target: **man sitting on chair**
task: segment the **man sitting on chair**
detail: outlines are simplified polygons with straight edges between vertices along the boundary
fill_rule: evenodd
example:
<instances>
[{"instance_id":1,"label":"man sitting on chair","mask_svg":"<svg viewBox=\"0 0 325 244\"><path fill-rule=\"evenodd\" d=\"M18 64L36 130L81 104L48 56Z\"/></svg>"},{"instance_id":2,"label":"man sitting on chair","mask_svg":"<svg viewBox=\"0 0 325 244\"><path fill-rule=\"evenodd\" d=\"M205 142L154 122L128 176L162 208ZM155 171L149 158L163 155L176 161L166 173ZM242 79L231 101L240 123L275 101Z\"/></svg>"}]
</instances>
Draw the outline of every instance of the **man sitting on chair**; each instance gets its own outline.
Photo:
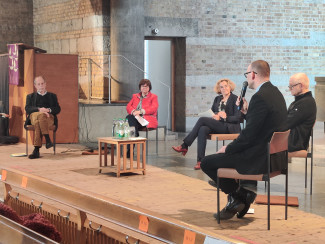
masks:
<instances>
[{"instance_id":1,"label":"man sitting on chair","mask_svg":"<svg viewBox=\"0 0 325 244\"><path fill-rule=\"evenodd\" d=\"M269 81L270 75L270 68L268 62L261 60L257 60L249 65L245 74L250 89L257 90L251 99L248 108L246 100L244 100L244 105L241 110L246 119L246 126L241 132L237 139L222 148L215 154L207 156L202 160L201 168L212 180L217 181L217 172L219 168L235 168L241 174L261 174L267 172L267 145L275 131L282 131L286 119L287 111L285 101L283 96L279 90ZM243 217L247 212L251 204L255 199L257 182L242 182L239 184L236 180L232 179L221 178L219 181L221 190L228 195L228 200L227 204L220 213L220 219L231 219L235 214L239 218ZM218 220L218 214L213 215Z\"/></svg>"},{"instance_id":2,"label":"man sitting on chair","mask_svg":"<svg viewBox=\"0 0 325 244\"><path fill-rule=\"evenodd\" d=\"M56 116L61 110L55 94L46 91L46 82L42 76L39 76L34 79L34 85L37 91L28 95L27 94L25 110L27 114L27 118L26 122L30 122L35 128L34 141L34 150L32 154L28 156L31 159L40 158L39 150L42 146L42 136L44 135L46 142L46 149L53 147L53 144L50 139L49 134L49 129L54 123Z\"/></svg>"},{"instance_id":3,"label":"man sitting on chair","mask_svg":"<svg viewBox=\"0 0 325 244\"><path fill-rule=\"evenodd\" d=\"M306 74L302 73L297 73L290 77L289 84L289 89L292 95L295 97L295 101L291 103L288 109L287 125L287 129L291 129L290 134L288 140L288 151L290 152L308 149L309 139L314 124L316 119L316 113L317 111L315 99L312 97L312 93L309 90L309 80Z\"/></svg>"}]
</instances>

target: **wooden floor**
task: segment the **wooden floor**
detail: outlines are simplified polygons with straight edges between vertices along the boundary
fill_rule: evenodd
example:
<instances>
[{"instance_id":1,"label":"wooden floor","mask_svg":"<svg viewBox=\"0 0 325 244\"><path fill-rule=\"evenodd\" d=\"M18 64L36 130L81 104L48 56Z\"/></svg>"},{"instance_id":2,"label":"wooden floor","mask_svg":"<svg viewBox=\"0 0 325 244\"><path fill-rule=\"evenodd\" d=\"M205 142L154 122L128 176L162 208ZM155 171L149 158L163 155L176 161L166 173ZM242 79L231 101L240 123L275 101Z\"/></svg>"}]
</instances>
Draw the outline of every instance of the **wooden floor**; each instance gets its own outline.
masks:
<instances>
[{"instance_id":1,"label":"wooden floor","mask_svg":"<svg viewBox=\"0 0 325 244\"><path fill-rule=\"evenodd\" d=\"M24 152L25 144L18 145L0 146L0 166L19 170L91 192L95 192L123 202L156 212L208 230L225 236L249 243L321 243L325 238L325 221L323 217L305 212L293 207L289 207L288 220L284 220L284 206L271 206L271 230L267 231L266 205L252 204L255 212L242 219L233 218L218 225L212 214L216 211L216 189L210 186L206 181L166 170L150 165L150 161L156 157L170 165L170 154L151 155L148 157L147 174L131 174L123 175L118 179L114 173L98 173L98 155L81 155L82 145L57 145L57 155L53 155L53 151L41 148L41 159L31 160L25 157L10 157L12 153ZM226 204L226 196L222 194L221 206Z\"/></svg>"}]
</instances>

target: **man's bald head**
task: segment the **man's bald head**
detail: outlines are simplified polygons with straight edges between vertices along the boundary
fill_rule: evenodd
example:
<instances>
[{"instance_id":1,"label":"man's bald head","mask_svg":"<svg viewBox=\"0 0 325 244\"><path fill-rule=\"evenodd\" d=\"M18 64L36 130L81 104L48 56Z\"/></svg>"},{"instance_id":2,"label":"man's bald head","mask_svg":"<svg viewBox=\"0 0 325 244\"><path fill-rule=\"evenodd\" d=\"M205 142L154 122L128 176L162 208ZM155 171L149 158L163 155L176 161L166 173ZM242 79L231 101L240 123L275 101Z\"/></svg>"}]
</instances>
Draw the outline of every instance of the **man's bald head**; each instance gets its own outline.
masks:
<instances>
[{"instance_id":1,"label":"man's bald head","mask_svg":"<svg viewBox=\"0 0 325 244\"><path fill-rule=\"evenodd\" d=\"M292 95L295 96L297 96L305 93L309 91L309 80L308 76L304 73L296 73L290 77L289 83L289 87Z\"/></svg>"}]
</instances>

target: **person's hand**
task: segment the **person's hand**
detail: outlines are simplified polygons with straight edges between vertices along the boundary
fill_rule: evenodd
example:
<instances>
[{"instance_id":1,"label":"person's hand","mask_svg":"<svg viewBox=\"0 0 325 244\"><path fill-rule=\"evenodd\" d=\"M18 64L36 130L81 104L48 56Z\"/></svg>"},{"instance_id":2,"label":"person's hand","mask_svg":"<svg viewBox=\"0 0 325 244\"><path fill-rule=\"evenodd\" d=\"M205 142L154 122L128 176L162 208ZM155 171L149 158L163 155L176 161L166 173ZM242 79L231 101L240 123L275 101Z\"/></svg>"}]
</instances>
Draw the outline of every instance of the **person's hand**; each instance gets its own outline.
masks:
<instances>
[{"instance_id":1,"label":"person's hand","mask_svg":"<svg viewBox=\"0 0 325 244\"><path fill-rule=\"evenodd\" d=\"M217 114L213 115L212 118L216 120L220 120L220 116Z\"/></svg>"},{"instance_id":2,"label":"person's hand","mask_svg":"<svg viewBox=\"0 0 325 244\"><path fill-rule=\"evenodd\" d=\"M246 99L244 97L243 100L243 105L241 111L243 114L246 114L248 110L248 103Z\"/></svg>"},{"instance_id":3,"label":"person's hand","mask_svg":"<svg viewBox=\"0 0 325 244\"><path fill-rule=\"evenodd\" d=\"M219 111L221 112L218 112L219 117L223 118L225 120L227 118L227 114L223 111Z\"/></svg>"},{"instance_id":4,"label":"person's hand","mask_svg":"<svg viewBox=\"0 0 325 244\"><path fill-rule=\"evenodd\" d=\"M41 107L43 108L39 108L39 112L46 113L50 113L50 110L47 108Z\"/></svg>"},{"instance_id":5,"label":"person's hand","mask_svg":"<svg viewBox=\"0 0 325 244\"><path fill-rule=\"evenodd\" d=\"M138 110L134 110L136 111L133 111L132 115L137 116L141 115L140 114L140 111Z\"/></svg>"},{"instance_id":6,"label":"person's hand","mask_svg":"<svg viewBox=\"0 0 325 244\"><path fill-rule=\"evenodd\" d=\"M244 98L242 98L243 102L243 105L240 111L244 114L246 114L248 109L248 103L246 99ZM239 106L240 102L240 97L238 97L236 101L236 105Z\"/></svg>"},{"instance_id":7,"label":"person's hand","mask_svg":"<svg viewBox=\"0 0 325 244\"><path fill-rule=\"evenodd\" d=\"M9 115L4 113L0 113L1 116L4 117L9 117Z\"/></svg>"},{"instance_id":8,"label":"person's hand","mask_svg":"<svg viewBox=\"0 0 325 244\"><path fill-rule=\"evenodd\" d=\"M217 154L221 153L225 153L226 147L228 146L224 146L220 148L216 153Z\"/></svg>"}]
</instances>

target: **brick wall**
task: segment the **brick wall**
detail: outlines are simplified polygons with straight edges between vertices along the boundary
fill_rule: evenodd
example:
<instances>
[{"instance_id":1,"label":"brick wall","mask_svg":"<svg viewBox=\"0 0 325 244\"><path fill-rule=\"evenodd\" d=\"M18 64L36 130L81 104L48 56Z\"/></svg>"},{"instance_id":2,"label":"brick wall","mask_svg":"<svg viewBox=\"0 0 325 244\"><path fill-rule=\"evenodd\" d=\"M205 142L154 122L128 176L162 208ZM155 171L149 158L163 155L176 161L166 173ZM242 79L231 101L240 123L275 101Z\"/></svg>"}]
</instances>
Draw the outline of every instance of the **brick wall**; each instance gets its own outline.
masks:
<instances>
[{"instance_id":1,"label":"brick wall","mask_svg":"<svg viewBox=\"0 0 325 244\"><path fill-rule=\"evenodd\" d=\"M107 97L107 78L107 68L102 67L104 62L108 63L104 55L109 54L109 1L97 0L49 0L45 1L41 0L34 0L34 28L35 46L39 47L48 51L48 53L65 54L79 54L79 70L80 98L87 98L89 93L88 86L92 82L90 93L93 98L103 98ZM90 58L92 71L89 78L90 70L88 64Z\"/></svg>"},{"instance_id":2,"label":"brick wall","mask_svg":"<svg viewBox=\"0 0 325 244\"><path fill-rule=\"evenodd\" d=\"M159 36L186 36L186 104L187 128L192 128L197 113L210 107L214 97L213 86L218 79L225 77L232 79L237 85L235 93L239 94L242 82L246 79L242 76L250 62L259 59L263 59L269 62L271 66L271 81L280 88L289 104L292 100L290 94L285 91L290 76L297 72L306 72L311 81L311 90L315 86L314 77L325 75L325 1L294 0L290 1L249 1L243 0L221 1L205 1L183 0L171 1L145 0L145 12L151 24L160 30ZM190 26L193 30L186 30L181 26ZM166 20L172 20L175 24L171 26ZM250 91L247 95L248 99L254 92ZM201 101L199 105L196 101Z\"/></svg>"},{"instance_id":3,"label":"brick wall","mask_svg":"<svg viewBox=\"0 0 325 244\"><path fill-rule=\"evenodd\" d=\"M11 43L24 43L29 45L33 45L33 1L31 0L10 1L4 0L0 0L0 53L8 53L6 44Z\"/></svg>"}]
</instances>

